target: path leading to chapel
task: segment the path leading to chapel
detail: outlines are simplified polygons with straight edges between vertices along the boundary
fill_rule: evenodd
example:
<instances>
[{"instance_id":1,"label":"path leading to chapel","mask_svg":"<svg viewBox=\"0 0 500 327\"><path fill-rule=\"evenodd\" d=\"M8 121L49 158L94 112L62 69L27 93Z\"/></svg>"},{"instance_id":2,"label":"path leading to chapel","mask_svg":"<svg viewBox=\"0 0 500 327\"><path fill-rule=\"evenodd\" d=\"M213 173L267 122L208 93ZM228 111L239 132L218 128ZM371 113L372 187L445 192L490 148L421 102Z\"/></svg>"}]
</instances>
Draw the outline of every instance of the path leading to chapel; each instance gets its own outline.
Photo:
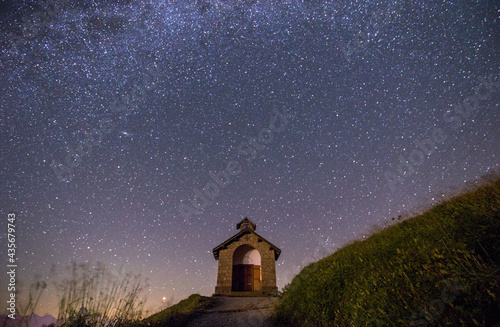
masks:
<instances>
[{"instance_id":1,"label":"path leading to chapel","mask_svg":"<svg viewBox=\"0 0 500 327\"><path fill-rule=\"evenodd\" d=\"M250 327L274 327L270 319L273 306L277 299L276 297L229 297L222 296L213 298L218 302L210 310L206 310L202 315L191 321L188 327Z\"/></svg>"}]
</instances>

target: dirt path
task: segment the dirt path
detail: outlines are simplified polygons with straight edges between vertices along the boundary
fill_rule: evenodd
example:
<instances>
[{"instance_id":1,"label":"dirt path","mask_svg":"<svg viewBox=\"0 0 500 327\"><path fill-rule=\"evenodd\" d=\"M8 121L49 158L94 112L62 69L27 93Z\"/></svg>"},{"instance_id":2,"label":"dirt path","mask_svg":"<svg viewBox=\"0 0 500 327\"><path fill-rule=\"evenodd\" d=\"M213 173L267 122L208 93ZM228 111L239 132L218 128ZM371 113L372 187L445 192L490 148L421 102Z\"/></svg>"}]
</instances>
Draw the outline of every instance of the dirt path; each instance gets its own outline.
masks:
<instances>
[{"instance_id":1,"label":"dirt path","mask_svg":"<svg viewBox=\"0 0 500 327\"><path fill-rule=\"evenodd\" d=\"M215 306L191 322L188 327L249 327L275 327L269 319L271 314L273 305L277 300L277 298L271 297L217 297L217 302Z\"/></svg>"}]
</instances>

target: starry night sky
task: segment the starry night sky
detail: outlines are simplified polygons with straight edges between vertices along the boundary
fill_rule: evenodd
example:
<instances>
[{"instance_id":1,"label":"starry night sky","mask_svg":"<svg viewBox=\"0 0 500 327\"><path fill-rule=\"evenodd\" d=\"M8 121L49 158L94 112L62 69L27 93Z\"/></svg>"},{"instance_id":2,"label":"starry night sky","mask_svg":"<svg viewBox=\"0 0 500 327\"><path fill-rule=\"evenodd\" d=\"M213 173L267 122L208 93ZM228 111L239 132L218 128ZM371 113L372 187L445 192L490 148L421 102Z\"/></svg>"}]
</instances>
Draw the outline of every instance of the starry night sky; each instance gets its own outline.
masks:
<instances>
[{"instance_id":1,"label":"starry night sky","mask_svg":"<svg viewBox=\"0 0 500 327\"><path fill-rule=\"evenodd\" d=\"M53 2L7 1L0 4L1 215L2 223L0 255L6 263L7 212L17 212L16 230L19 286L27 288L33 280L46 280L49 285L36 312L57 314L53 283L63 276L49 271L54 263L60 271L71 262L104 262L112 272L121 268L149 277L148 308L159 308L163 296L180 300L192 293L211 295L216 284L217 264L210 250L236 233L236 223L247 216L257 224L257 232L283 250L277 264L277 283L281 289L305 265L370 232L374 225L385 226L397 215L414 212L438 202L444 194L458 191L490 171L498 170L500 162L499 98L500 52L500 4L495 1L304 1L221 0L173 1L85 1L83 5L67 0ZM7 300L7 277L0 273L1 301ZM214 181L216 173L229 179Z\"/></svg>"}]
</instances>

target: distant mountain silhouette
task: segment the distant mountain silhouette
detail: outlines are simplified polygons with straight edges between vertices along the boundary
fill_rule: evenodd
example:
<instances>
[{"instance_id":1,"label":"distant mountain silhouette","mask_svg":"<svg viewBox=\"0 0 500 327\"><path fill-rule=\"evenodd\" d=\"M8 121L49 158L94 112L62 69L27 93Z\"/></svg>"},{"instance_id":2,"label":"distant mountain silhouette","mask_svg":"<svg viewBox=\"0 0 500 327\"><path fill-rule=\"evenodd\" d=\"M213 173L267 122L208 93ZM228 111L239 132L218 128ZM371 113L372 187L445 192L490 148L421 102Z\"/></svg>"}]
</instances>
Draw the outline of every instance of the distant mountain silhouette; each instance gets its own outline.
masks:
<instances>
[{"instance_id":1,"label":"distant mountain silhouette","mask_svg":"<svg viewBox=\"0 0 500 327\"><path fill-rule=\"evenodd\" d=\"M56 323L57 319L51 315L46 315L42 317L36 314L33 314L29 316L25 317L16 314L14 319L9 318L7 314L2 314L0 317L0 326L5 327L15 327L19 326L20 319L27 319L28 322L27 327L41 327L44 325L48 325L52 323ZM22 325L25 326L27 325Z\"/></svg>"}]
</instances>

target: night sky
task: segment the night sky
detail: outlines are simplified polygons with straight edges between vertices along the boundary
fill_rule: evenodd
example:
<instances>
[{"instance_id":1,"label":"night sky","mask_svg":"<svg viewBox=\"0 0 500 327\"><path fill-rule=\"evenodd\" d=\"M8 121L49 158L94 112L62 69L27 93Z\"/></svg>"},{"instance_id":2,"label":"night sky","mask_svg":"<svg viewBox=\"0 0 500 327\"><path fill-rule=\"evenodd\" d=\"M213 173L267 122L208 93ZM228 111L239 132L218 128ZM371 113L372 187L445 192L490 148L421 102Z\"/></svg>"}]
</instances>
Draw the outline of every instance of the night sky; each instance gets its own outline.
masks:
<instances>
[{"instance_id":1,"label":"night sky","mask_svg":"<svg viewBox=\"0 0 500 327\"><path fill-rule=\"evenodd\" d=\"M210 250L236 233L236 224L246 216L257 224L257 232L283 251L276 264L278 288L283 287L305 265L370 232L374 225L384 226L401 214L415 212L438 202L444 194L457 192L489 172L500 169L499 97L500 81L500 4L496 1L395 1L390 3L366 1L264 1L260 0L134 1L35 2L11 0L0 4L1 215L0 256L7 263L7 212L17 212L16 231L19 287L27 288L32 281L45 280L49 284L36 313L57 315L54 282L62 280L64 267L73 262L104 262L112 272L122 269L149 277L148 308L159 308L164 296L178 301L193 293L213 294L218 266ZM1 302L7 299L7 276L0 272Z\"/></svg>"}]
</instances>

